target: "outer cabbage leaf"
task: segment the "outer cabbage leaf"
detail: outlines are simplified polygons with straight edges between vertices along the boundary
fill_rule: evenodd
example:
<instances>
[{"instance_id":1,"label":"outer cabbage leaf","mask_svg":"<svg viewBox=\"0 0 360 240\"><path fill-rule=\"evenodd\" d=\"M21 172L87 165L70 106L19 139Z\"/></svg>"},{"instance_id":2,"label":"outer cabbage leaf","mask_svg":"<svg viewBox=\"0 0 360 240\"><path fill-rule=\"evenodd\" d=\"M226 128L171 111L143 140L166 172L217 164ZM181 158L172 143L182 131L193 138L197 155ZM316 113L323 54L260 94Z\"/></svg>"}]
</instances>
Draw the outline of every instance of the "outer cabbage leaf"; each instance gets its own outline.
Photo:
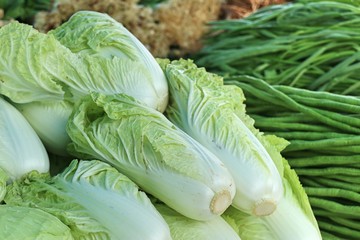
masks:
<instances>
[{"instance_id":1,"label":"outer cabbage leaf","mask_svg":"<svg viewBox=\"0 0 360 240\"><path fill-rule=\"evenodd\" d=\"M56 217L46 212L36 208L16 206L0 205L0 239L13 240L17 240L21 239L25 240L29 239L36 240L70 240L74 239L71 234L70 228L63 223Z\"/></svg>"},{"instance_id":2,"label":"outer cabbage leaf","mask_svg":"<svg viewBox=\"0 0 360 240\"><path fill-rule=\"evenodd\" d=\"M156 240L165 239L171 239L169 229L165 221L154 207L149 199L144 192L139 191L138 187L124 175L119 173L116 169L107 164L97 160L87 161L81 161L73 160L67 169L54 177L47 175L41 175L34 172L30 173L27 177L8 186L8 193L5 198L6 204L13 206L29 206L38 208L55 216L70 228L74 239L152 239Z\"/></svg>"},{"instance_id":3,"label":"outer cabbage leaf","mask_svg":"<svg viewBox=\"0 0 360 240\"><path fill-rule=\"evenodd\" d=\"M45 147L36 133L29 123L19 111L7 101L0 97L0 168L6 172L10 180L14 180L20 178L25 174L34 170L44 173L49 172L49 159Z\"/></svg>"},{"instance_id":4,"label":"outer cabbage leaf","mask_svg":"<svg viewBox=\"0 0 360 240\"><path fill-rule=\"evenodd\" d=\"M54 37L41 34L30 26L16 22L12 22L0 28L0 40L1 44L0 53L0 93L9 97L12 101L20 103L35 101L50 100L54 100L59 101L63 99L65 93L61 85L54 80L53 76L49 72L46 64L52 57L57 58L58 52L63 52L58 48L62 46ZM60 68L60 63L55 66Z\"/></svg>"},{"instance_id":5,"label":"outer cabbage leaf","mask_svg":"<svg viewBox=\"0 0 360 240\"><path fill-rule=\"evenodd\" d=\"M69 150L72 154L81 158L96 158L110 163L127 176L147 192L158 198L177 211L188 217L200 220L207 220L222 213L231 203L235 193L235 188L231 175L218 158L197 142L175 126L161 113L141 104L133 98L124 94L116 96L107 96L95 93L82 100L76 107L68 123L67 130L72 140Z\"/></svg>"},{"instance_id":6,"label":"outer cabbage leaf","mask_svg":"<svg viewBox=\"0 0 360 240\"><path fill-rule=\"evenodd\" d=\"M244 213L233 207L228 208L223 215L226 221L231 220L235 221L240 230L239 234L243 240L286 240L290 239L295 240L322 240L319 228L313 213L307 196L299 181L299 180L294 170L292 170L285 159L283 159L284 171L283 175L284 189L284 198L280 201L276 210L270 216L258 217Z\"/></svg>"},{"instance_id":7,"label":"outer cabbage leaf","mask_svg":"<svg viewBox=\"0 0 360 240\"><path fill-rule=\"evenodd\" d=\"M74 52L86 55L92 55L101 58L117 58L129 60L137 64L148 72L146 80L142 79L142 83L151 85L143 89L152 89L151 93L154 93L151 97L154 101L154 108L162 112L166 109L168 98L168 88L165 76L159 65L146 47L130 32L120 23L106 14L92 11L79 11L71 16L69 20L48 33L55 36L62 44L70 49ZM141 97L142 92L141 90L137 97ZM125 72L130 70L124 67Z\"/></svg>"},{"instance_id":8,"label":"outer cabbage leaf","mask_svg":"<svg viewBox=\"0 0 360 240\"><path fill-rule=\"evenodd\" d=\"M208 221L199 221L188 218L182 215L170 208L164 204L158 202L154 204L156 208L164 218L167 223L168 223L173 240L220 240L241 240L238 234L222 217L218 216Z\"/></svg>"},{"instance_id":9,"label":"outer cabbage leaf","mask_svg":"<svg viewBox=\"0 0 360 240\"><path fill-rule=\"evenodd\" d=\"M204 68L199 68L190 60L176 60L166 65L162 64L169 83L170 95L169 106L166 111L167 117L175 124L214 153L224 164L232 174L236 185L236 194L232 205L250 214L259 215L268 215L274 211L283 194L283 188L280 174L277 167L281 168L281 164L276 164L263 144L267 140L258 140L261 136L258 130L252 128L253 120L244 113L246 108L243 104L244 96L240 88L229 85L224 85L221 77L207 72Z\"/></svg>"}]
</instances>

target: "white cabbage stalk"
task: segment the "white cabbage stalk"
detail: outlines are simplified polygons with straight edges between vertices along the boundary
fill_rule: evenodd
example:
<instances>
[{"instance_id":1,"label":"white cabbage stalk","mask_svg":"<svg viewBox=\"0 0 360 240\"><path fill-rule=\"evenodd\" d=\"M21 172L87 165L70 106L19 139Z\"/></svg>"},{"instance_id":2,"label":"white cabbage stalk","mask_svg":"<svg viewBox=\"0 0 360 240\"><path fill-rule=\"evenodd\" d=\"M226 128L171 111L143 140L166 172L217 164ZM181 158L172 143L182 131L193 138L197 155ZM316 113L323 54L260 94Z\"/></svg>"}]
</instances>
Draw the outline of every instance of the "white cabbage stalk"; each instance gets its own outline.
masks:
<instances>
[{"instance_id":1,"label":"white cabbage stalk","mask_svg":"<svg viewBox=\"0 0 360 240\"><path fill-rule=\"evenodd\" d=\"M42 142L34 130L22 114L12 105L4 99L0 97L0 166L7 174L11 181L20 178L25 174L31 171L35 170L42 173L45 173L49 171L49 160L47 152Z\"/></svg>"},{"instance_id":2,"label":"white cabbage stalk","mask_svg":"<svg viewBox=\"0 0 360 240\"><path fill-rule=\"evenodd\" d=\"M61 156L66 156L70 155L66 151L66 147L70 142L70 138L66 131L66 125L69 117L73 109L73 104L63 101L59 102L33 102L22 104L15 104L16 107L23 115L28 121L36 132L44 144L46 148L49 152L54 153Z\"/></svg>"},{"instance_id":3,"label":"white cabbage stalk","mask_svg":"<svg viewBox=\"0 0 360 240\"><path fill-rule=\"evenodd\" d=\"M5 198L5 204L13 206L33 206L49 213L60 219L71 229L71 233L74 239L135 239L158 240L171 240L169 228L163 218L155 208L145 193L139 190L137 186L128 178L106 163L96 160L87 161L77 160L73 160L67 168L59 174L53 177L32 173L28 175L26 179L22 180L8 186L8 192Z\"/></svg>"},{"instance_id":4,"label":"white cabbage stalk","mask_svg":"<svg viewBox=\"0 0 360 240\"><path fill-rule=\"evenodd\" d=\"M311 240L320 240L322 239L318 225L313 213L307 196L299 181L295 171L291 169L286 160L284 160L284 176L283 180L285 189L284 196L279 203L276 210L271 215L260 217L247 214L233 207L229 207L223 216L226 221L230 220L235 222L239 230L239 234L243 240Z\"/></svg>"},{"instance_id":5,"label":"white cabbage stalk","mask_svg":"<svg viewBox=\"0 0 360 240\"><path fill-rule=\"evenodd\" d=\"M0 205L0 239L9 240L29 239L60 240L73 240L69 227L67 226L56 217L46 212L36 208L4 205Z\"/></svg>"},{"instance_id":6,"label":"white cabbage stalk","mask_svg":"<svg viewBox=\"0 0 360 240\"><path fill-rule=\"evenodd\" d=\"M156 202L153 204L163 217L169 226L171 234L173 240L237 240L241 240L238 234L220 215L210 220L206 221L199 221L188 218L180 214L162 203Z\"/></svg>"},{"instance_id":7,"label":"white cabbage stalk","mask_svg":"<svg viewBox=\"0 0 360 240\"><path fill-rule=\"evenodd\" d=\"M168 100L168 88L166 79L164 74L156 60L145 46L129 31L120 23L106 14L93 11L78 11L71 16L69 20L48 33L52 35L73 52L105 58L117 58L131 60L146 68L149 74L146 76L150 79L143 79L144 84L151 83L152 85L148 87L153 89L151 98L157 101L153 103L158 105L154 108L162 112L165 110ZM139 95L143 94L140 90ZM124 71L128 71L126 68ZM150 93L148 91L144 93Z\"/></svg>"},{"instance_id":8,"label":"white cabbage stalk","mask_svg":"<svg viewBox=\"0 0 360 240\"><path fill-rule=\"evenodd\" d=\"M206 72L204 68L199 68L190 60L179 60L164 65L165 73L169 82L170 100L166 115L171 121L212 152L220 159L229 170L233 176L236 188L236 194L233 202L233 206L250 214L261 216L272 214L283 195L283 187L281 177L274 161L260 140L261 135L252 125L252 119L245 115L245 110L242 102L244 97L240 88L233 86L224 85L220 76Z\"/></svg>"},{"instance_id":9,"label":"white cabbage stalk","mask_svg":"<svg viewBox=\"0 0 360 240\"><path fill-rule=\"evenodd\" d=\"M190 218L201 220L208 220L223 213L232 202L235 192L235 186L231 175L218 158L205 148L174 125L161 113L153 109L146 107L125 94L114 96L107 96L99 94L93 94L77 104L67 126L67 130L72 142L70 146L70 153L81 158L94 158L102 160L111 164L132 180L143 189L180 213Z\"/></svg>"}]
</instances>

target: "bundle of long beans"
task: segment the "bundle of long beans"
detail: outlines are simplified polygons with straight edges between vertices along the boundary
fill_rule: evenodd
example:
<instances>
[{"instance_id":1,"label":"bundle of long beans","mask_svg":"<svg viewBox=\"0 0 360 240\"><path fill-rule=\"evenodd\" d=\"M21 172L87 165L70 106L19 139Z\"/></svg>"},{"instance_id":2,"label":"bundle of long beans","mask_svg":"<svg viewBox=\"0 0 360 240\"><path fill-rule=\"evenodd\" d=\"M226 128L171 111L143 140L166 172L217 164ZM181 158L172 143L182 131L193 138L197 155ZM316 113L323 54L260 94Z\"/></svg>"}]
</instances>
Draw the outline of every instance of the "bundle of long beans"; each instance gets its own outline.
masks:
<instances>
[{"instance_id":1,"label":"bundle of long beans","mask_svg":"<svg viewBox=\"0 0 360 240\"><path fill-rule=\"evenodd\" d=\"M243 89L246 99L247 112L255 121L255 126L268 134L274 134L288 140L291 144L281 153L297 173L308 195L324 239L360 239L360 122L360 97L348 96L326 92L319 92L280 85L271 85L260 79L248 76L235 76L226 78L224 83L236 85Z\"/></svg>"},{"instance_id":2,"label":"bundle of long beans","mask_svg":"<svg viewBox=\"0 0 360 240\"><path fill-rule=\"evenodd\" d=\"M345 94L360 95L360 8L350 4L333 1L321 1L305 3L297 2L270 6L260 9L244 19L215 21L210 24L210 31L204 40L205 46L195 57L197 65L204 66L209 70L224 75L246 74L261 78L272 84L279 84L315 90L320 90Z\"/></svg>"}]
</instances>

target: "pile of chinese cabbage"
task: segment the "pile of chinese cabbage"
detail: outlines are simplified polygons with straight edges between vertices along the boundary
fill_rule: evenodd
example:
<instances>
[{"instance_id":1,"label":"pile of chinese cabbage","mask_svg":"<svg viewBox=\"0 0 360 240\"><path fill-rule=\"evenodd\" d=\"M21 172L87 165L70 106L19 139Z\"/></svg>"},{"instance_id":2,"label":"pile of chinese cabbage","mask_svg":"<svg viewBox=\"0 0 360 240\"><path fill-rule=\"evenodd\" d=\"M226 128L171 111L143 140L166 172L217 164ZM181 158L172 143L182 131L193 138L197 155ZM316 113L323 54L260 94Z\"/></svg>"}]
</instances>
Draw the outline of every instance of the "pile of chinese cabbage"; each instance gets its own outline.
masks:
<instances>
[{"instance_id":1,"label":"pile of chinese cabbage","mask_svg":"<svg viewBox=\"0 0 360 240\"><path fill-rule=\"evenodd\" d=\"M216 239L252 239L253 231L257 231L257 239L273 239L288 240L290 235L295 239L322 239L305 191L281 154L288 142L273 135L266 135L254 126L254 120L247 115L242 89L237 86L224 85L221 77L196 66L192 60L179 60L155 59L141 43L119 23L105 14L88 11L79 11L66 23L46 35L16 21L0 28L0 92L1 96L0 121L1 132L0 145L0 187L1 195L0 239L16 239L26 236L35 239Z\"/></svg>"}]
</instances>

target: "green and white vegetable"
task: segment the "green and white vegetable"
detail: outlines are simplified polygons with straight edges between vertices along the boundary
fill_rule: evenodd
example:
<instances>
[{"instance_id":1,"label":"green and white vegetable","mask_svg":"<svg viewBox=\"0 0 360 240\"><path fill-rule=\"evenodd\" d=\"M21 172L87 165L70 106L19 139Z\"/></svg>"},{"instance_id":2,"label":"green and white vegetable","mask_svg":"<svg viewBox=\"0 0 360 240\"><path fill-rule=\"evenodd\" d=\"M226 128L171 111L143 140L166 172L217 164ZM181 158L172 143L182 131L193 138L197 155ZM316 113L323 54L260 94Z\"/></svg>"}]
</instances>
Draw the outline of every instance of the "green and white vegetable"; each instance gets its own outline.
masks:
<instances>
[{"instance_id":1,"label":"green and white vegetable","mask_svg":"<svg viewBox=\"0 0 360 240\"><path fill-rule=\"evenodd\" d=\"M166 112L167 116L171 121L212 152L223 162L233 176L236 188L236 194L232 205L250 214L261 216L271 214L275 209L283 194L282 180L273 160L259 139L261 135L258 130L253 127L253 120L245 115L244 96L240 88L236 86L224 85L221 77L207 72L204 68L199 68L190 60L176 60L166 65L164 70L169 82L170 96L170 103Z\"/></svg>"},{"instance_id":2,"label":"green and white vegetable","mask_svg":"<svg viewBox=\"0 0 360 240\"><path fill-rule=\"evenodd\" d=\"M85 53L77 54L72 52L55 39L53 35L40 33L28 25L14 22L0 28L0 41L2 45L0 52L0 94L4 95L21 108L30 123L38 132L48 149L57 154L62 154L66 153L65 147L70 139L66 137L66 131L62 127L66 124L71 106L79 99L93 91L105 94L125 93L136 98L145 105L158 109L167 106L167 83L161 80L161 76L154 76L157 68L161 69L157 64L150 68L141 56L138 42L128 42L124 51L134 50L137 58L124 58L115 57L103 58ZM49 118L49 115L58 117L56 122L50 121L45 124L41 119ZM58 139L55 142L48 139ZM26 104L21 106L18 104Z\"/></svg>"},{"instance_id":3,"label":"green and white vegetable","mask_svg":"<svg viewBox=\"0 0 360 240\"><path fill-rule=\"evenodd\" d=\"M153 204L163 217L169 226L171 234L173 240L234 240L240 240L240 238L237 231L234 230L231 225L226 222L220 215L208 221L199 221L188 218L180 214L162 203L156 202ZM237 228L236 226L233 227Z\"/></svg>"},{"instance_id":4,"label":"green and white vegetable","mask_svg":"<svg viewBox=\"0 0 360 240\"><path fill-rule=\"evenodd\" d=\"M125 176L109 165L98 160L84 161L73 160L66 170L52 178L47 174L39 174L36 172L32 172L23 179L19 180L8 186L8 192L4 200L8 206L33 206L55 216L68 226L74 239L147 239L166 240L171 239L169 228L164 220L155 208L144 192L139 191L138 187Z\"/></svg>"},{"instance_id":5,"label":"green and white vegetable","mask_svg":"<svg viewBox=\"0 0 360 240\"><path fill-rule=\"evenodd\" d=\"M5 171L10 181L20 178L25 174L34 170L44 173L49 172L49 159L45 147L34 130L22 114L17 109L4 99L0 97L0 168Z\"/></svg>"},{"instance_id":6,"label":"green and white vegetable","mask_svg":"<svg viewBox=\"0 0 360 240\"><path fill-rule=\"evenodd\" d=\"M36 208L16 206L0 205L0 239L13 240L26 239L49 240L71 240L75 239L72 237L70 228L67 226L56 217L46 212Z\"/></svg>"},{"instance_id":7,"label":"green and white vegetable","mask_svg":"<svg viewBox=\"0 0 360 240\"><path fill-rule=\"evenodd\" d=\"M145 103L161 112L165 110L168 100L168 88L165 76L159 65L146 47L130 32L120 23L106 14L92 11L78 11L70 17L70 19L55 29L48 33L52 35L73 52L105 58L115 58L124 59L134 64L126 65L128 67L120 70L125 72L136 71L137 66L142 67L143 79L140 81L145 85L136 89L130 95L138 99L146 99Z\"/></svg>"},{"instance_id":8,"label":"green and white vegetable","mask_svg":"<svg viewBox=\"0 0 360 240\"><path fill-rule=\"evenodd\" d=\"M148 193L159 199L180 213L190 218L201 220L209 220L223 213L232 202L235 194L235 187L232 176L219 159L203 146L175 126L161 113L145 106L131 97L124 94L116 96L110 96L94 93L79 102L69 120L67 130L72 141L70 151L74 155L83 158L95 158L110 163L120 171L127 176Z\"/></svg>"}]
</instances>

